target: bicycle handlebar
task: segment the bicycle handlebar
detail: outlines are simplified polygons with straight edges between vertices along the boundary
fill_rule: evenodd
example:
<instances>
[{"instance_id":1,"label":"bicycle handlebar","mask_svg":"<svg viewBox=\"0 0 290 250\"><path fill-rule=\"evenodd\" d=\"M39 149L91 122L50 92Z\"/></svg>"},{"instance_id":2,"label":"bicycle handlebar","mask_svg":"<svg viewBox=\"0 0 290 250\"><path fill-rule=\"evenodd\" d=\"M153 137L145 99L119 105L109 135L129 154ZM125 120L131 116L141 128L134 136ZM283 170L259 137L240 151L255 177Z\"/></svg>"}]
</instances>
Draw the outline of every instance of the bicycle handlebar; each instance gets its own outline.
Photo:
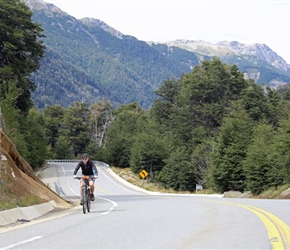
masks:
<instances>
[{"instance_id":1,"label":"bicycle handlebar","mask_svg":"<svg viewBox=\"0 0 290 250\"><path fill-rule=\"evenodd\" d=\"M73 178L76 179L81 180L83 178L81 176L77 176ZM96 177L91 178L94 180L98 178L98 176L95 178ZM90 179L89 178L89 180L90 180Z\"/></svg>"}]
</instances>

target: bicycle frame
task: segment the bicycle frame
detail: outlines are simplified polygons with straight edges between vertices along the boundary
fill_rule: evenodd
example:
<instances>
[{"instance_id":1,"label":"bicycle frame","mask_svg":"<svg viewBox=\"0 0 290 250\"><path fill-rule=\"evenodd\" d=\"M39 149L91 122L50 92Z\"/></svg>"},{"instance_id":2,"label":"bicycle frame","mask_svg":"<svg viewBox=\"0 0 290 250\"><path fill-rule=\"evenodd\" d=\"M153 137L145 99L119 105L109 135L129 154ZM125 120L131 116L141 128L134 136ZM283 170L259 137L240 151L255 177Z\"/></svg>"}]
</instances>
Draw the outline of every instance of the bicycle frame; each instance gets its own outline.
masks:
<instances>
[{"instance_id":1,"label":"bicycle frame","mask_svg":"<svg viewBox=\"0 0 290 250\"><path fill-rule=\"evenodd\" d=\"M81 176L83 177L78 177L75 179L82 180L83 180L84 184L82 187L82 191L81 196L83 197L81 197L83 205L83 213L90 212L91 205L91 201L90 194L91 193L89 183L90 179L89 176Z\"/></svg>"},{"instance_id":2,"label":"bicycle frame","mask_svg":"<svg viewBox=\"0 0 290 250\"><path fill-rule=\"evenodd\" d=\"M82 192L83 206L83 213L86 213L86 211L90 212L91 203L90 192L89 180L85 179L84 182L84 184L82 188Z\"/></svg>"}]
</instances>

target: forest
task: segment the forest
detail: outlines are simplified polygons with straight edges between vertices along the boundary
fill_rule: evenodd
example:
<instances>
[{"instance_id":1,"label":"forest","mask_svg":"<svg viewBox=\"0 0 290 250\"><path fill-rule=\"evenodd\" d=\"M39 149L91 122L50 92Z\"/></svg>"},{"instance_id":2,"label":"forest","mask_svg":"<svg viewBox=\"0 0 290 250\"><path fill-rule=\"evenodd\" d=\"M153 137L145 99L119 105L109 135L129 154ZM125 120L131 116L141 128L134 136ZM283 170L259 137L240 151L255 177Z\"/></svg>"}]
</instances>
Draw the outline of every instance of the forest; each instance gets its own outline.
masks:
<instances>
[{"instance_id":1,"label":"forest","mask_svg":"<svg viewBox=\"0 0 290 250\"><path fill-rule=\"evenodd\" d=\"M215 58L203 62L187 74L183 74L179 79L166 79L156 92L157 96L150 108L144 109L136 102L113 108L109 100L105 98L91 105L84 102L76 102L66 108L59 105L46 105L42 111L36 108L31 99L31 94L36 88L30 79L31 73L38 69L40 60L43 56L45 47L41 41L42 31L40 26L31 22L31 11L21 1L15 0L13 5L1 0L2 24L5 29L0 29L0 112L3 116L1 127L13 141L21 154L35 169L42 166L46 159L78 159L83 152L89 153L92 159L105 162L112 166L131 169L136 174L145 169L149 174L147 180L177 191L194 191L197 184L221 193L229 190L248 191L254 194L259 194L271 187L290 186L290 91L288 85L273 90L265 84L257 85L253 80L245 78L236 65L228 65ZM15 19L15 10L19 19ZM19 26L19 22L25 23Z\"/></svg>"}]
</instances>

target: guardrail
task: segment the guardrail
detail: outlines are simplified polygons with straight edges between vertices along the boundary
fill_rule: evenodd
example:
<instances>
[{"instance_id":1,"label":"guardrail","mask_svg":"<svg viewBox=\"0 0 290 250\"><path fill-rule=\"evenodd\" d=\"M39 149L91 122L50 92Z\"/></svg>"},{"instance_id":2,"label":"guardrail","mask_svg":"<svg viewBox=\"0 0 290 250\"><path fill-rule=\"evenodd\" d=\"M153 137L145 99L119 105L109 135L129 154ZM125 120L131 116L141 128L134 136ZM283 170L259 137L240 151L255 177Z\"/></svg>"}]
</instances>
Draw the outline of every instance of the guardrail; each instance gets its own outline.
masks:
<instances>
[{"instance_id":1,"label":"guardrail","mask_svg":"<svg viewBox=\"0 0 290 250\"><path fill-rule=\"evenodd\" d=\"M69 159L50 159L45 161L49 164L56 163L60 163L62 162L66 163L70 163L74 162L77 163L81 160ZM92 161L97 165L105 168L109 168L109 165L106 163L99 161Z\"/></svg>"}]
</instances>

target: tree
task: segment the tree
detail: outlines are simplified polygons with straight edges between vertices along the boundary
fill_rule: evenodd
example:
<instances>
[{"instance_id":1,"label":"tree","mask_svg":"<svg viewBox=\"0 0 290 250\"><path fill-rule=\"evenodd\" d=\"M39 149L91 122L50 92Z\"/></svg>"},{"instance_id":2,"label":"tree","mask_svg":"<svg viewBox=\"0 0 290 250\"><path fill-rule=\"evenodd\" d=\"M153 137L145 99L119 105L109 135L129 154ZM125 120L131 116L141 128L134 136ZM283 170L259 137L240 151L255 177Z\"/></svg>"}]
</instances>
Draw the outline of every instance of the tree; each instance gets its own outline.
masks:
<instances>
[{"instance_id":1,"label":"tree","mask_svg":"<svg viewBox=\"0 0 290 250\"><path fill-rule=\"evenodd\" d=\"M34 116L35 112L29 110L34 107L31 98L31 92L35 90L35 84L30 80L31 74L35 72L39 67L39 60L43 57L45 48L41 40L43 37L41 26L32 22L32 11L27 7L23 1L17 0L0 0L0 102L6 123L6 132L16 145L18 150L25 159L33 166L39 166L45 157L45 153L41 143L42 133L38 123L40 117ZM37 152L37 157L31 157L34 152L35 148ZM33 130L34 121L37 128Z\"/></svg>"},{"instance_id":2,"label":"tree","mask_svg":"<svg viewBox=\"0 0 290 250\"><path fill-rule=\"evenodd\" d=\"M105 143L106 134L113 119L112 109L113 111L113 109L110 102L106 99L104 99L101 103L101 101L93 105L92 104L91 111L92 131L92 135L96 143L92 143L98 146L99 147L103 146Z\"/></svg>"},{"instance_id":3,"label":"tree","mask_svg":"<svg viewBox=\"0 0 290 250\"><path fill-rule=\"evenodd\" d=\"M264 120L262 119L272 120L270 109L271 107L271 102L274 103L274 99L273 97L270 103L266 93L262 87L256 84L255 84L253 80L251 80L248 87L242 91L241 96L242 104L244 108L247 112L253 121L258 122ZM270 98L271 96L271 91L270 93Z\"/></svg>"},{"instance_id":4,"label":"tree","mask_svg":"<svg viewBox=\"0 0 290 250\"><path fill-rule=\"evenodd\" d=\"M89 118L90 116L90 111L87 103L76 102L65 111L64 116L64 127L62 131L62 135L64 135L73 149L73 156L76 157L81 153L85 151L90 142L91 138Z\"/></svg>"},{"instance_id":5,"label":"tree","mask_svg":"<svg viewBox=\"0 0 290 250\"><path fill-rule=\"evenodd\" d=\"M2 110L4 114L5 120L7 127L6 133L11 135L15 134L15 132L19 133L20 128L21 130L20 121L23 120L19 118L21 118L20 110L14 108L16 105L18 96L20 93L20 89L17 88L16 83L16 82L12 80L10 80L4 81L6 80L2 81L2 85L6 85L7 90L6 95L0 95L0 102Z\"/></svg>"},{"instance_id":6,"label":"tree","mask_svg":"<svg viewBox=\"0 0 290 250\"><path fill-rule=\"evenodd\" d=\"M267 87L266 90L267 98L268 110L268 114L267 121L275 127L273 128L277 128L279 124L278 124L280 119L281 119L283 114L282 109L282 104L283 106L282 100L277 90L270 89L270 87Z\"/></svg>"},{"instance_id":7,"label":"tree","mask_svg":"<svg viewBox=\"0 0 290 250\"><path fill-rule=\"evenodd\" d=\"M215 130L220 126L224 115L229 112L228 108L230 107L231 101L236 100L239 98L241 91L247 87L247 83L242 74L235 65L233 66L224 65L218 58L214 58L210 61L203 61L200 66L196 66L191 73L182 77L182 88L178 97L178 106L182 108L179 116L187 116L188 127L203 126Z\"/></svg>"},{"instance_id":8,"label":"tree","mask_svg":"<svg viewBox=\"0 0 290 250\"><path fill-rule=\"evenodd\" d=\"M169 115L167 123L169 128L172 132L175 139L180 141L179 146L183 146L185 142L189 146L192 140L192 131L199 127L203 127L207 132L207 136L215 136L222 122L223 118L230 110L232 101L239 99L242 90L246 88L248 83L244 78L242 74L235 65L231 66L224 64L217 58L214 58L210 61L204 61L199 65L195 67L191 73L182 76L178 84L167 84L170 88L165 93L169 98L160 101L163 105L158 104L156 108L163 107ZM177 96L173 98L172 90L178 87ZM165 105L169 103L169 107Z\"/></svg>"},{"instance_id":9,"label":"tree","mask_svg":"<svg viewBox=\"0 0 290 250\"><path fill-rule=\"evenodd\" d=\"M164 161L169 155L168 145L166 142L165 138L160 137L157 132L152 130L151 132L142 132L135 136L135 140L132 146L131 150L130 163L130 167L134 173L139 173L143 169L147 170L150 174L149 177L153 179L155 175L155 173L159 173L162 169L165 164Z\"/></svg>"},{"instance_id":10,"label":"tree","mask_svg":"<svg viewBox=\"0 0 290 250\"><path fill-rule=\"evenodd\" d=\"M271 164L269 159L269 155L273 149L271 145L274 137L274 130L272 125L265 124L261 123L254 128L253 135L252 144L248 148L247 152L247 156L243 163L246 176L246 185L248 190L255 194L259 194L271 186L271 184L269 176L276 166Z\"/></svg>"},{"instance_id":11,"label":"tree","mask_svg":"<svg viewBox=\"0 0 290 250\"><path fill-rule=\"evenodd\" d=\"M172 111L173 106L176 102L176 98L180 90L181 86L181 82L180 81L170 80L166 80L156 92L156 93L158 97L154 102L153 106L150 111L158 122L160 123L160 125L166 126L170 126L171 118L170 120L170 115Z\"/></svg>"},{"instance_id":12,"label":"tree","mask_svg":"<svg viewBox=\"0 0 290 250\"><path fill-rule=\"evenodd\" d=\"M44 110L44 119L45 133L47 142L48 152L48 157L53 158L55 157L56 149L56 145L59 138L61 129L64 125L64 110L61 106L57 105L55 106L47 106Z\"/></svg>"},{"instance_id":13,"label":"tree","mask_svg":"<svg viewBox=\"0 0 290 250\"><path fill-rule=\"evenodd\" d=\"M213 165L210 171L210 177L214 188L218 191L222 192L232 190L243 191L246 187L245 183L246 175L243 166L243 159L245 161L247 149L251 142L252 131L253 125L251 120L246 112L238 102L232 111L225 119L220 129L217 140L213 156Z\"/></svg>"},{"instance_id":14,"label":"tree","mask_svg":"<svg viewBox=\"0 0 290 250\"><path fill-rule=\"evenodd\" d=\"M14 82L19 90L16 97L16 101L13 107L25 113L34 105L31 99L31 91L35 90L35 85L29 78L33 72L37 70L39 66L39 60L43 57L45 48L42 41L40 39L44 37L42 33L43 31L40 25L33 23L31 19L32 15L32 11L21 0L0 0L0 71L0 96L6 97L9 87L6 83Z\"/></svg>"},{"instance_id":15,"label":"tree","mask_svg":"<svg viewBox=\"0 0 290 250\"><path fill-rule=\"evenodd\" d=\"M212 166L212 162L211 157L214 149L213 144L214 146L214 143L210 141L209 142L205 141L204 142L197 145L194 149L191 156L191 163L193 167L195 170L194 174L195 174L194 178L195 178L197 184L206 184L207 186L207 178L208 172L211 166Z\"/></svg>"},{"instance_id":16,"label":"tree","mask_svg":"<svg viewBox=\"0 0 290 250\"><path fill-rule=\"evenodd\" d=\"M30 143L27 139L26 132L26 127L25 123L28 117L23 115L20 110L15 108L17 101L17 99L21 91L16 85L16 80L6 80L8 81L3 81L3 85L7 85L7 92L5 96L0 96L0 102L1 108L3 112L3 116L5 121L5 128L4 132L8 135L17 147L17 150L21 153L23 157L29 155L28 148L28 144Z\"/></svg>"},{"instance_id":17,"label":"tree","mask_svg":"<svg viewBox=\"0 0 290 250\"><path fill-rule=\"evenodd\" d=\"M280 120L280 126L277 132L274 137L273 141L269 150L270 152L268 156L269 161L271 166L271 170L268 174L268 180L271 186L277 187L284 184L290 184L290 158L289 154L290 148L290 118L286 119Z\"/></svg>"},{"instance_id":18,"label":"tree","mask_svg":"<svg viewBox=\"0 0 290 250\"><path fill-rule=\"evenodd\" d=\"M108 131L106 145L105 143L104 153L106 161L110 164L120 167L130 167L130 154L131 148L135 140L135 136L138 132L138 120L143 119L142 117L145 116L144 112L141 108L137 103L132 103L128 105L122 105L114 111L113 116L113 120Z\"/></svg>"},{"instance_id":19,"label":"tree","mask_svg":"<svg viewBox=\"0 0 290 250\"><path fill-rule=\"evenodd\" d=\"M171 188L177 191L184 191L186 190L191 191L195 190L195 186L198 182L197 178L197 172L195 168L190 161L189 151L185 146L175 148L175 150L171 152L170 156L165 160L166 164L157 178L165 185L166 188Z\"/></svg>"},{"instance_id":20,"label":"tree","mask_svg":"<svg viewBox=\"0 0 290 250\"><path fill-rule=\"evenodd\" d=\"M57 142L56 143L55 147L55 151L54 155L56 159L71 159L75 157L74 152L74 148L72 144L71 145L71 140L67 136L61 135L60 135Z\"/></svg>"},{"instance_id":21,"label":"tree","mask_svg":"<svg viewBox=\"0 0 290 250\"><path fill-rule=\"evenodd\" d=\"M43 116L37 109L33 108L31 109L30 109L26 120L25 127L26 134L27 148L27 155L22 155L30 164L33 168L41 167L44 163L47 155L46 154L46 143L44 129L44 123Z\"/></svg>"}]
</instances>

